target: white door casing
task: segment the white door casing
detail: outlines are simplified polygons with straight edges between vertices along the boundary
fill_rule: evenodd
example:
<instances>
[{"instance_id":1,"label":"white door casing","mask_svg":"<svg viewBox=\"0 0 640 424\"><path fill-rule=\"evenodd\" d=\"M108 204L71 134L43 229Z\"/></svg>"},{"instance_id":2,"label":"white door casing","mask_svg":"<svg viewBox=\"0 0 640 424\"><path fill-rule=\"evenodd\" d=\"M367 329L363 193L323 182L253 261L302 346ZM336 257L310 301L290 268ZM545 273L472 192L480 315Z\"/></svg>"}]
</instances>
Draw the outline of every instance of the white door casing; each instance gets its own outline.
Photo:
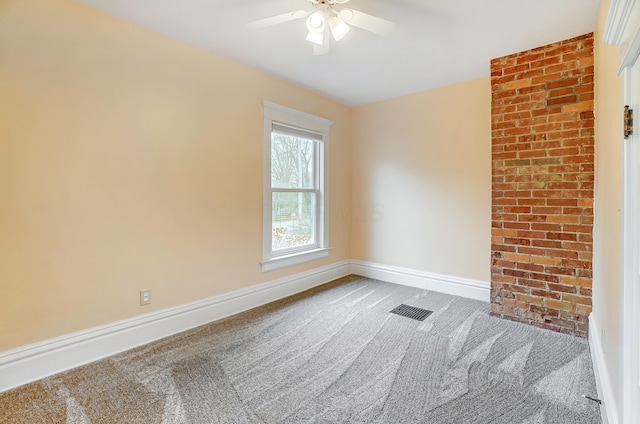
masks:
<instances>
[{"instance_id":1,"label":"white door casing","mask_svg":"<svg viewBox=\"0 0 640 424\"><path fill-rule=\"evenodd\" d=\"M640 134L637 128L637 118L634 132L624 142L624 160L623 241L624 245L623 262L623 362L623 384L622 423L640 424ZM624 69L624 101L634 112L636 117L640 111L640 62L636 61L635 65Z\"/></svg>"},{"instance_id":2,"label":"white door casing","mask_svg":"<svg viewBox=\"0 0 640 424\"><path fill-rule=\"evenodd\" d=\"M624 84L623 101L633 109L636 118L634 133L624 140L623 157L623 277L621 322L622 320L622 394L620 414L621 424L640 424L640 131L638 127L640 112L640 43L640 0L612 0L604 36L604 41L610 44L620 46L620 65L619 72L623 77ZM620 105L621 126L623 105Z\"/></svg>"}]
</instances>

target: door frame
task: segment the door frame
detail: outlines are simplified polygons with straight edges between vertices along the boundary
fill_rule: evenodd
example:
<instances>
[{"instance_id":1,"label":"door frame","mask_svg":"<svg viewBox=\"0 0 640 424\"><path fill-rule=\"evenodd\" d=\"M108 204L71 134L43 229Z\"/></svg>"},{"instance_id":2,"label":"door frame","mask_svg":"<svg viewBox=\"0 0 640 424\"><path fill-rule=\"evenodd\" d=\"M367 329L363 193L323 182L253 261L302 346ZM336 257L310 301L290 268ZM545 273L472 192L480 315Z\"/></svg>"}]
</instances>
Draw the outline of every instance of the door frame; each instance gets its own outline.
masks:
<instances>
[{"instance_id":1,"label":"door frame","mask_svg":"<svg viewBox=\"0 0 640 424\"><path fill-rule=\"evenodd\" d=\"M640 72L640 0L612 0L606 25L604 39L608 44L620 46L620 55L619 74L623 76L623 102L633 107L636 116L634 134L623 142L623 222L622 235L623 251L621 299L622 309L620 317L622 336L622 388L622 398L619 403L621 424L637 424L637 418L640 414L640 342L640 177L640 160L635 156L640 154L640 95L634 98L633 92L640 92L640 77L633 79L633 74ZM623 105L620 105L621 118Z\"/></svg>"},{"instance_id":2,"label":"door frame","mask_svg":"<svg viewBox=\"0 0 640 424\"><path fill-rule=\"evenodd\" d=\"M631 420L640 416L640 355L640 218L640 158L640 136L636 119L634 134L624 141L623 213L623 243L622 334L622 379L623 383L622 400L622 423L637 424ZM630 105L636 114L640 113L640 95L633 95L633 91L640 92L640 77L636 77L632 74L640 74L640 61L636 61L635 66L625 68L623 72L624 80L624 103Z\"/></svg>"}]
</instances>

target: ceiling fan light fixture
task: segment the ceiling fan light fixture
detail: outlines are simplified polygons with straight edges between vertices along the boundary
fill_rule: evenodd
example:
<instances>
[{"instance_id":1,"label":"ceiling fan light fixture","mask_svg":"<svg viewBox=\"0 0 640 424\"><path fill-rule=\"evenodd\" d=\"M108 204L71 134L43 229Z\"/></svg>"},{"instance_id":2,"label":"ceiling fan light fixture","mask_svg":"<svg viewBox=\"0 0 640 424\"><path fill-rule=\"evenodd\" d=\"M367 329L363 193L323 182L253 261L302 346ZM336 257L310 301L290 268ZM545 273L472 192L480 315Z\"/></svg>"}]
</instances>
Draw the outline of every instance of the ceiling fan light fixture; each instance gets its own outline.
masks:
<instances>
[{"instance_id":1,"label":"ceiling fan light fixture","mask_svg":"<svg viewBox=\"0 0 640 424\"><path fill-rule=\"evenodd\" d=\"M346 23L336 16L332 16L328 21L332 35L336 41L340 40L349 32L350 28Z\"/></svg>"},{"instance_id":2,"label":"ceiling fan light fixture","mask_svg":"<svg viewBox=\"0 0 640 424\"><path fill-rule=\"evenodd\" d=\"M264 28L298 19L304 18L308 32L306 40L314 44L314 55L322 55L328 52L332 36L337 42L345 37L352 27L359 28L378 35L388 35L396 25L392 22L351 8L335 7L349 2L351 0L307 0L312 6L310 10L297 10L249 22L246 25L252 28Z\"/></svg>"},{"instance_id":3,"label":"ceiling fan light fixture","mask_svg":"<svg viewBox=\"0 0 640 424\"><path fill-rule=\"evenodd\" d=\"M314 12L307 18L306 25L309 32L317 33L321 33L325 30L326 19L325 15L322 11L318 10Z\"/></svg>"},{"instance_id":4,"label":"ceiling fan light fixture","mask_svg":"<svg viewBox=\"0 0 640 424\"><path fill-rule=\"evenodd\" d=\"M324 40L324 37L323 32L315 32L309 31L308 36L307 34L306 40L316 44L318 45L322 45Z\"/></svg>"}]
</instances>

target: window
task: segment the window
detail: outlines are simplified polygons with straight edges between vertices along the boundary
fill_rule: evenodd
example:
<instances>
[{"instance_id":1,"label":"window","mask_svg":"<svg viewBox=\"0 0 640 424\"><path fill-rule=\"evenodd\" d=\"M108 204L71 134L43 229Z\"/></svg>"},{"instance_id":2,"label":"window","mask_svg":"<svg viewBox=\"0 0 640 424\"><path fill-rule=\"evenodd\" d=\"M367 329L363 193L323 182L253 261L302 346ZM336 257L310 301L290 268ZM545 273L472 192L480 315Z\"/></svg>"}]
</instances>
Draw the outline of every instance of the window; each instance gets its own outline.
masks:
<instances>
[{"instance_id":1,"label":"window","mask_svg":"<svg viewBox=\"0 0 640 424\"><path fill-rule=\"evenodd\" d=\"M325 212L328 208L328 177L326 172L328 153L329 130L333 122L316 116L267 102L263 102L264 112L264 159L263 222L263 259L261 263L264 272L328 256L328 217Z\"/></svg>"}]
</instances>

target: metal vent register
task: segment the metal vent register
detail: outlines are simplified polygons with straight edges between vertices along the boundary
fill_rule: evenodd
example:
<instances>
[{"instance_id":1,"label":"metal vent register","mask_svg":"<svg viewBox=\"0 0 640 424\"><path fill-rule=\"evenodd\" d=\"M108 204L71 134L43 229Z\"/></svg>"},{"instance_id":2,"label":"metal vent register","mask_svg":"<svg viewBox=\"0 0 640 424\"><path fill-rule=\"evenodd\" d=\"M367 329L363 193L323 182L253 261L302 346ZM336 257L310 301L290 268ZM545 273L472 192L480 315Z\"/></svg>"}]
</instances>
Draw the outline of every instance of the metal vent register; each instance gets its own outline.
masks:
<instances>
[{"instance_id":1,"label":"metal vent register","mask_svg":"<svg viewBox=\"0 0 640 424\"><path fill-rule=\"evenodd\" d=\"M429 315L434 312L424 309L403 304L401 304L389 312L391 313L421 321L425 320Z\"/></svg>"}]
</instances>

